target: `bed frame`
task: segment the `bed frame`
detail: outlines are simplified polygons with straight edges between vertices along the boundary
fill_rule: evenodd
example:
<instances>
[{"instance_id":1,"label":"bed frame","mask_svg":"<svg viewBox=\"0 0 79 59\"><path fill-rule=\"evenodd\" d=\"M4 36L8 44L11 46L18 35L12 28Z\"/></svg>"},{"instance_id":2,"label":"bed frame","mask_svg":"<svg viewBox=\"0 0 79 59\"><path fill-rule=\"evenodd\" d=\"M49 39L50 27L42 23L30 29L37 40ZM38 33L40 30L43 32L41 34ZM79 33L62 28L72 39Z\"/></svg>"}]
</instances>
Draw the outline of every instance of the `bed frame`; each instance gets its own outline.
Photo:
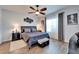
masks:
<instances>
[{"instance_id":1,"label":"bed frame","mask_svg":"<svg viewBox=\"0 0 79 59\"><path fill-rule=\"evenodd\" d=\"M25 29L29 29L27 28L32 29L37 29L36 26L21 26L21 33L23 33ZM29 46L29 50L33 45L38 45L38 42L37 42L33 44L32 45L30 48ZM43 45L43 46L48 45L49 42L48 41L44 44ZM48 34L46 34L46 38L50 38Z\"/></svg>"},{"instance_id":2,"label":"bed frame","mask_svg":"<svg viewBox=\"0 0 79 59\"><path fill-rule=\"evenodd\" d=\"M24 31L24 29L29 29L27 28L31 29L33 28L36 29L38 28L35 26L21 26L21 33L25 32Z\"/></svg>"}]
</instances>

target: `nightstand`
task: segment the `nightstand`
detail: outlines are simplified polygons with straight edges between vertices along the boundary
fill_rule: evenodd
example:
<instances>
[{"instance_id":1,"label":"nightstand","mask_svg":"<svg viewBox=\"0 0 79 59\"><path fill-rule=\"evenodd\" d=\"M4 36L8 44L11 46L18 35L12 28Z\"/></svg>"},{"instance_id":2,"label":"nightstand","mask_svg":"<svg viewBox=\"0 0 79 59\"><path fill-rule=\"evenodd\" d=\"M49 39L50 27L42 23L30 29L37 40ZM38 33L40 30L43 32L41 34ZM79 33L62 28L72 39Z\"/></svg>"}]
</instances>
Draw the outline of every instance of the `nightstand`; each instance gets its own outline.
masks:
<instances>
[{"instance_id":1,"label":"nightstand","mask_svg":"<svg viewBox=\"0 0 79 59\"><path fill-rule=\"evenodd\" d=\"M13 31L12 36L12 41L19 40L20 40L20 33L18 32L14 33Z\"/></svg>"}]
</instances>

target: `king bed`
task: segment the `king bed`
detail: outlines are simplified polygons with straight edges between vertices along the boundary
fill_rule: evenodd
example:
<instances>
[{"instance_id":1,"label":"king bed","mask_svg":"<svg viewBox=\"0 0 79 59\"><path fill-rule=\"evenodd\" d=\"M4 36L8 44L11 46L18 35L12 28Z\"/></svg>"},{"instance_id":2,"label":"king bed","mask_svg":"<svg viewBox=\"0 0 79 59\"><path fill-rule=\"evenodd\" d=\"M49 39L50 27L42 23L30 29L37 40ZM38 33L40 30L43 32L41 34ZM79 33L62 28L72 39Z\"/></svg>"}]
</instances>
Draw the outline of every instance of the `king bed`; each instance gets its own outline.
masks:
<instances>
[{"instance_id":1,"label":"king bed","mask_svg":"<svg viewBox=\"0 0 79 59\"><path fill-rule=\"evenodd\" d=\"M37 31L37 30L36 26L21 26L21 35L24 41L28 44L29 48L34 44L35 44L39 41L38 40L45 38L50 38L48 34L49 33L43 32L41 32Z\"/></svg>"}]
</instances>

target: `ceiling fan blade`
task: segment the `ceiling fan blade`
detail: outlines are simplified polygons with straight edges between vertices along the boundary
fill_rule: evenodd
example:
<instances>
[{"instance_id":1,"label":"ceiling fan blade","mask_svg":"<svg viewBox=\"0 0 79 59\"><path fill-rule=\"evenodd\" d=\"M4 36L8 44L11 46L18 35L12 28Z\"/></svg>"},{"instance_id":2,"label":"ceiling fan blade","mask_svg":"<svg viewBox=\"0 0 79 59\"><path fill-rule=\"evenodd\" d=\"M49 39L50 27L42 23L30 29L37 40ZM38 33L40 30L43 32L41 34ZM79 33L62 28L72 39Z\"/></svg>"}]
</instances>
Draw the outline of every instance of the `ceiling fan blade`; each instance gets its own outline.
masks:
<instances>
[{"instance_id":1,"label":"ceiling fan blade","mask_svg":"<svg viewBox=\"0 0 79 59\"><path fill-rule=\"evenodd\" d=\"M31 9L34 10L36 9L30 6Z\"/></svg>"},{"instance_id":2,"label":"ceiling fan blade","mask_svg":"<svg viewBox=\"0 0 79 59\"><path fill-rule=\"evenodd\" d=\"M44 8L40 9L40 11L44 11L48 9L47 8Z\"/></svg>"},{"instance_id":3,"label":"ceiling fan blade","mask_svg":"<svg viewBox=\"0 0 79 59\"><path fill-rule=\"evenodd\" d=\"M40 13L40 14L45 15L45 13L41 12Z\"/></svg>"}]
</instances>

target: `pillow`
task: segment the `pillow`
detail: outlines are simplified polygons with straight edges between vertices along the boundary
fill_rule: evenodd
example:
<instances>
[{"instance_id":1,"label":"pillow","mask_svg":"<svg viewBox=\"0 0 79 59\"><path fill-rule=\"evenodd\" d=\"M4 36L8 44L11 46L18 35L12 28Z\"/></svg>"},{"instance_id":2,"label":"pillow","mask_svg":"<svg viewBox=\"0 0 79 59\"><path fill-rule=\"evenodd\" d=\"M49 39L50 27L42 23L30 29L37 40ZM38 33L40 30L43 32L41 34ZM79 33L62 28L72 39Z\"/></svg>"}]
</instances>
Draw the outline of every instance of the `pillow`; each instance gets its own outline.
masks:
<instances>
[{"instance_id":1,"label":"pillow","mask_svg":"<svg viewBox=\"0 0 79 59\"><path fill-rule=\"evenodd\" d=\"M36 32L38 30L36 28L32 28L31 31L32 32Z\"/></svg>"},{"instance_id":2,"label":"pillow","mask_svg":"<svg viewBox=\"0 0 79 59\"><path fill-rule=\"evenodd\" d=\"M31 32L31 30L32 29L28 28L23 31L25 32Z\"/></svg>"}]
</instances>

